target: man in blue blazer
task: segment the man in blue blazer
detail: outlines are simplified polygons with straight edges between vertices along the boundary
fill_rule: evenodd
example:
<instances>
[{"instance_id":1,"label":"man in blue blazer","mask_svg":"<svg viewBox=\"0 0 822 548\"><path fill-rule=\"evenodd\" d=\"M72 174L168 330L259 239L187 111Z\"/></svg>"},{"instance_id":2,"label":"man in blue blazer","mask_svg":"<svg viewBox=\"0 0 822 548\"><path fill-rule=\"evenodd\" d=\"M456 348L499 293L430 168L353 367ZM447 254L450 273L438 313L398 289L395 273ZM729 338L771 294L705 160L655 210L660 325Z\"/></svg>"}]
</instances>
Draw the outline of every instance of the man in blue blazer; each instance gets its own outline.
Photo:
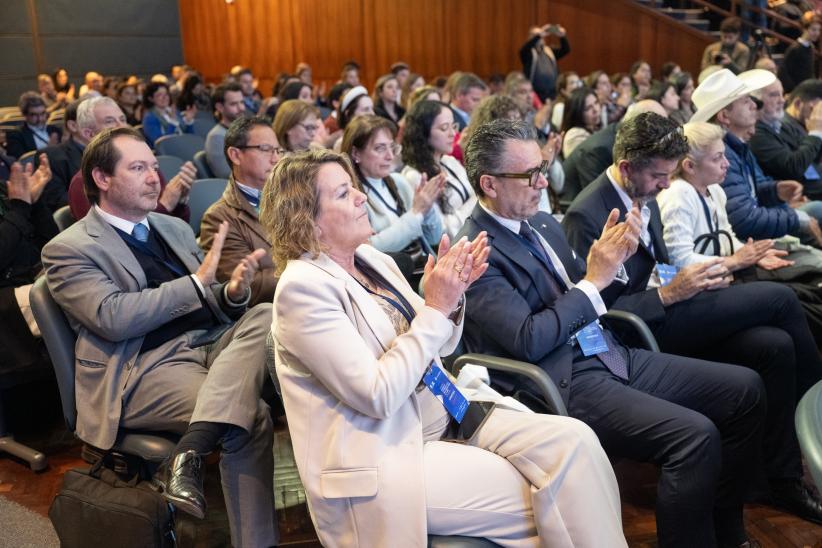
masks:
<instances>
[{"instance_id":1,"label":"man in blue blazer","mask_svg":"<svg viewBox=\"0 0 822 548\"><path fill-rule=\"evenodd\" d=\"M599 236L599 229L614 208L624 217L633 208L641 207L643 226L637 253L625 262L627 282L613 282L602 294L612 307L636 313L647 322L663 351L681 355L742 365L758 372L764 381L768 402L768 413L763 429L765 469L775 504L814 522L822 522L822 505L801 482L803 473L800 452L794 426L794 409L801 395L822 377L822 367L814 340L797 297L788 287L768 282L729 285L732 278L720 260L683 267L678 273L670 266L659 209L654 199L656 193L669 185L669 177L688 150L686 140L675 122L648 112L621 124L614 146L614 163L576 197L563 220L566 235L573 248L580 254L586 254Z\"/></svg>"},{"instance_id":2,"label":"man in blue blazer","mask_svg":"<svg viewBox=\"0 0 822 548\"><path fill-rule=\"evenodd\" d=\"M468 289L464 338L468 350L510 357L539 365L555 380L571 416L586 422L597 433L604 448L613 456L653 462L661 466L656 507L659 546L745 546L748 541L742 521L743 496L759 441L759 425L765 411L761 381L755 373L745 368L629 348L619 344L610 331L599 326L598 319L607 310L600 293L619 274L621 264L635 252L641 223L637 209L621 223L616 223L617 211L610 215L585 261L570 248L558 223L549 215L538 212L540 194L547 185L546 170L532 128L522 122L497 120L478 129L465 151L466 168L480 200L459 234L470 238L486 230L491 250L487 272ZM511 388L528 390L528 384Z\"/></svg>"}]
</instances>

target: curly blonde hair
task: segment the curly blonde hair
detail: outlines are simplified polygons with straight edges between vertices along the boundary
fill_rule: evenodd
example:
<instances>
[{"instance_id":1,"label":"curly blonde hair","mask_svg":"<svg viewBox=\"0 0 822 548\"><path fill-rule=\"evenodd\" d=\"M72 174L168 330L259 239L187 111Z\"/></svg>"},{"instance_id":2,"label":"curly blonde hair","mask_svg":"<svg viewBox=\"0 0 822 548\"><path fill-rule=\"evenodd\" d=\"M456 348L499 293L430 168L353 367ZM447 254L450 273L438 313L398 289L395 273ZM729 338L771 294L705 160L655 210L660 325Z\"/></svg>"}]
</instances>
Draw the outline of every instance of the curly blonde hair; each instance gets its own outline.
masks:
<instances>
[{"instance_id":1,"label":"curly blonde hair","mask_svg":"<svg viewBox=\"0 0 822 548\"><path fill-rule=\"evenodd\" d=\"M312 149L286 156L278 162L268 178L261 195L259 220L266 232L272 247L271 252L277 275L281 275L289 260L297 259L305 253L310 253L314 259L325 250L317 235L315 220L320 212L317 179L320 168L326 163L337 163L347 172L354 182L357 178L347 158L343 155L324 149Z\"/></svg>"}]
</instances>

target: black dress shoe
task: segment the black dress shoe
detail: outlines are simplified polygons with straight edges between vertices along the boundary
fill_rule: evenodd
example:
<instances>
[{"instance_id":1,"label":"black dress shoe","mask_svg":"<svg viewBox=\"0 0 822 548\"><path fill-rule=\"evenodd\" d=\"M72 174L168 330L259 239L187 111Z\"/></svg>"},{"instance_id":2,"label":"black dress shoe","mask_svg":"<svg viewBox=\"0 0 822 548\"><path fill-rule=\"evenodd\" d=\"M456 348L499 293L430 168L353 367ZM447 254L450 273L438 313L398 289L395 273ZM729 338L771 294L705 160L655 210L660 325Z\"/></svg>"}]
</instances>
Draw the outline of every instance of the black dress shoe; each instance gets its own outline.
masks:
<instances>
[{"instance_id":1,"label":"black dress shoe","mask_svg":"<svg viewBox=\"0 0 822 548\"><path fill-rule=\"evenodd\" d=\"M773 505L801 518L818 524L822 524L822 503L810 490L802 481L798 480L792 480L780 481L771 483L771 490Z\"/></svg>"},{"instance_id":2,"label":"black dress shoe","mask_svg":"<svg viewBox=\"0 0 822 548\"><path fill-rule=\"evenodd\" d=\"M188 450L174 456L169 469L169 473L165 488L164 495L167 500L173 504L176 508L201 519L205 516L206 503L203 491L203 465L202 458L195 450Z\"/></svg>"}]
</instances>

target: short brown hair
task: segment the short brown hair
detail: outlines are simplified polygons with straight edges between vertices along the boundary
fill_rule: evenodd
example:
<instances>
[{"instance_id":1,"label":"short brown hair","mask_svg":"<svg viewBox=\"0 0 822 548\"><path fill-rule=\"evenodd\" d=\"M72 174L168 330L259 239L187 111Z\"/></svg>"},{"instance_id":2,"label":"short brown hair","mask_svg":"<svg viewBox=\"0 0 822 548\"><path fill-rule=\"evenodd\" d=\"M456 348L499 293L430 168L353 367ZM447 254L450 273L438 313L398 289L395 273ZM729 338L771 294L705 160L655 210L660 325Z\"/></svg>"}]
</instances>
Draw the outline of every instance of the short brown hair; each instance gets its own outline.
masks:
<instances>
[{"instance_id":1,"label":"short brown hair","mask_svg":"<svg viewBox=\"0 0 822 548\"><path fill-rule=\"evenodd\" d=\"M324 164L337 163L347 172L353 181L356 177L350 164L345 156L325 149L311 149L287 156L278 162L264 186L261 197L259 219L266 232L271 243L271 255L279 276L285 268L289 260L294 260L308 252L315 258L324 250L317 235L315 221L320 211L317 179L319 171Z\"/></svg>"},{"instance_id":2,"label":"short brown hair","mask_svg":"<svg viewBox=\"0 0 822 548\"><path fill-rule=\"evenodd\" d=\"M129 137L144 143L145 137L137 130L131 127L106 128L96 135L85 148L82 159L81 168L85 193L90 203L95 204L99 202L99 189L94 181L92 173L95 168L99 168L104 173L111 176L114 172L117 164L121 158L121 153L114 144L114 140L119 137Z\"/></svg>"},{"instance_id":3,"label":"short brown hair","mask_svg":"<svg viewBox=\"0 0 822 548\"><path fill-rule=\"evenodd\" d=\"M802 29L806 30L810 28L814 24L822 24L822 17L814 11L807 11L802 14L801 20Z\"/></svg>"},{"instance_id":4,"label":"short brown hair","mask_svg":"<svg viewBox=\"0 0 822 548\"><path fill-rule=\"evenodd\" d=\"M380 116L372 115L364 115L356 118L347 125L342 138L341 147L341 152L350 156L353 149L362 150L380 129L388 131L392 138L392 140L396 138L397 132L397 127L392 121Z\"/></svg>"},{"instance_id":5,"label":"short brown hair","mask_svg":"<svg viewBox=\"0 0 822 548\"><path fill-rule=\"evenodd\" d=\"M287 133L295 126L300 123L307 117L312 114L319 118L321 113L316 106L297 99L284 101L278 108L273 124L273 128L280 144L289 151L292 150L288 140Z\"/></svg>"},{"instance_id":6,"label":"short brown hair","mask_svg":"<svg viewBox=\"0 0 822 548\"><path fill-rule=\"evenodd\" d=\"M21 113L25 116L31 108L40 107L46 107L45 102L38 92L30 91L22 93L19 99L18 106Z\"/></svg>"},{"instance_id":7,"label":"short brown hair","mask_svg":"<svg viewBox=\"0 0 822 548\"><path fill-rule=\"evenodd\" d=\"M720 33L738 34L741 32L742 24L742 20L738 17L727 17L721 22L720 27Z\"/></svg>"}]
</instances>

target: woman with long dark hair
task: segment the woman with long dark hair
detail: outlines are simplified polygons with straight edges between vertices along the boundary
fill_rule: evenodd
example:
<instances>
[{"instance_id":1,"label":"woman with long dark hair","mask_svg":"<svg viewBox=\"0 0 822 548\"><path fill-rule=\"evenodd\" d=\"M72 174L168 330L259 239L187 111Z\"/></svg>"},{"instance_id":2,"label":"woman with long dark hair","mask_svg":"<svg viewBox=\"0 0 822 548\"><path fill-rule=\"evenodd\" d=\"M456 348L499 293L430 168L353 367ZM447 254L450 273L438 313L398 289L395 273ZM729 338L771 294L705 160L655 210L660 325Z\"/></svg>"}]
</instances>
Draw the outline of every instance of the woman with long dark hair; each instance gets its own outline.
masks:
<instances>
[{"instance_id":1,"label":"woman with long dark hair","mask_svg":"<svg viewBox=\"0 0 822 548\"><path fill-rule=\"evenodd\" d=\"M422 183L424 173L429 180L443 172L446 182L445 191L440 195L436 205L443 220L444 231L452 238L457 233L475 206L477 199L463 166L451 154L457 130L453 112L448 105L442 102L424 100L415 104L406 115L402 144L402 159L405 165L402 174L415 188Z\"/></svg>"},{"instance_id":2,"label":"woman with long dark hair","mask_svg":"<svg viewBox=\"0 0 822 548\"><path fill-rule=\"evenodd\" d=\"M564 158L568 158L573 150L593 133L599 129L602 121L599 101L593 91L588 88L582 88L573 92L566 102L562 121L561 132L565 133L562 150Z\"/></svg>"}]
</instances>

